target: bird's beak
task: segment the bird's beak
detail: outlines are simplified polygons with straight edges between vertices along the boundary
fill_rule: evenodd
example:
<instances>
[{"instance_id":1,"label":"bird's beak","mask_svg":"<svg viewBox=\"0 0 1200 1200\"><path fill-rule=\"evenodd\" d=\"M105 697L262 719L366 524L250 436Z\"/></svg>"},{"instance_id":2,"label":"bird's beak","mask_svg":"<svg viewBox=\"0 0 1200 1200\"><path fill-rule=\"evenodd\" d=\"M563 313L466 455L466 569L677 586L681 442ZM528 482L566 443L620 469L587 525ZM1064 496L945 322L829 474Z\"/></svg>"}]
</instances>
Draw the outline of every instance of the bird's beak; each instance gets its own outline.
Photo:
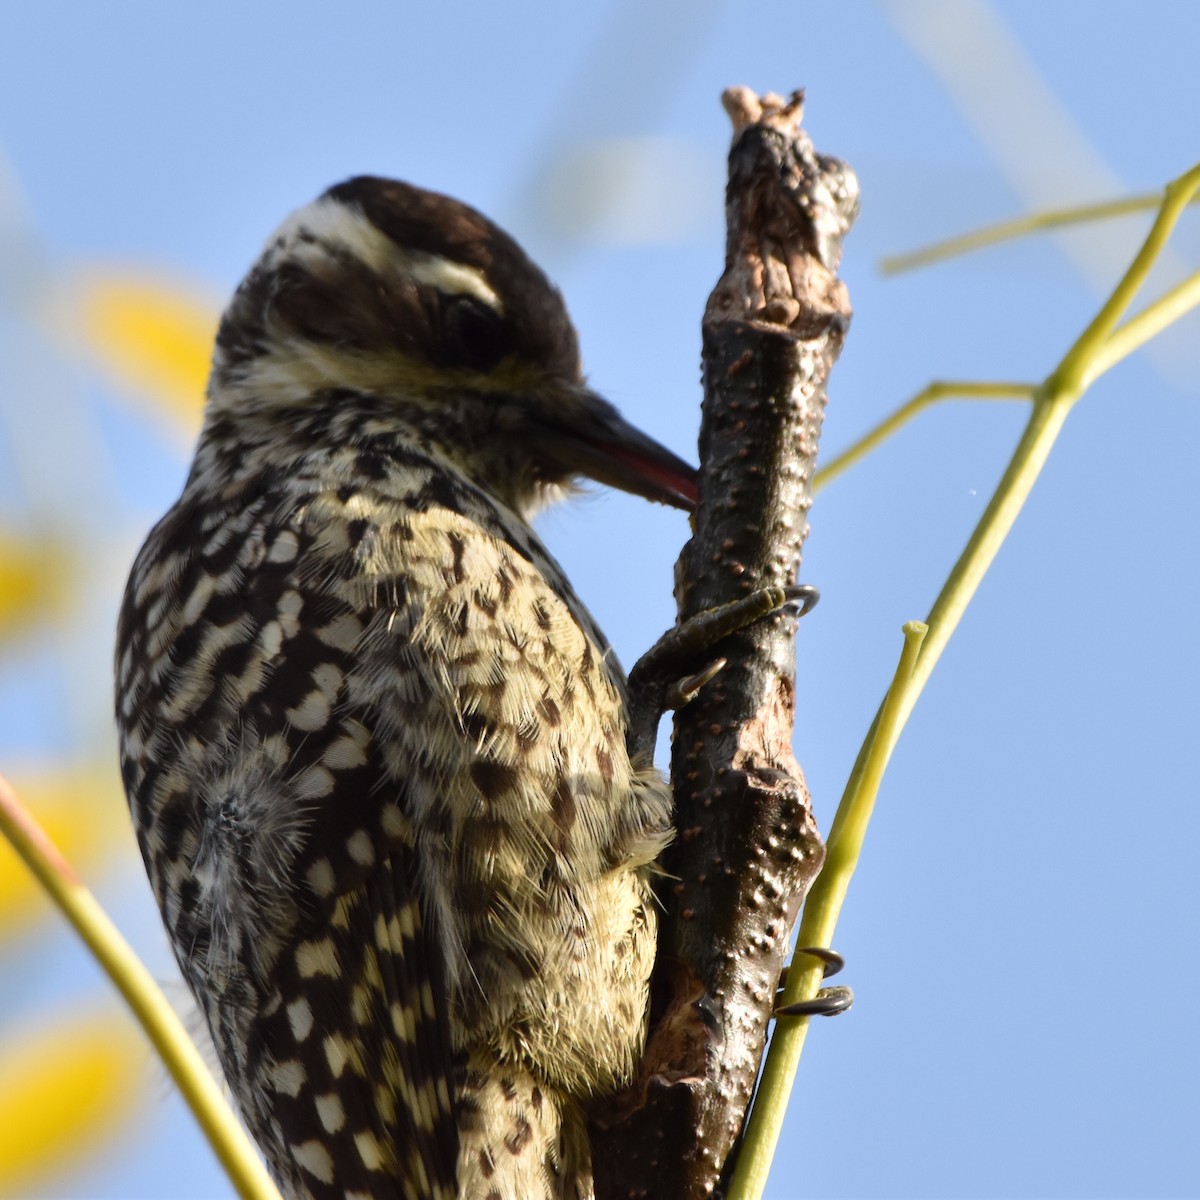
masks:
<instances>
[{"instance_id":1,"label":"bird's beak","mask_svg":"<svg viewBox=\"0 0 1200 1200\"><path fill-rule=\"evenodd\" d=\"M690 512L694 510L698 501L697 471L659 443L623 419L615 407L593 392L581 390L562 414L562 424L544 419L545 449L563 469L570 473L583 475L606 485Z\"/></svg>"}]
</instances>

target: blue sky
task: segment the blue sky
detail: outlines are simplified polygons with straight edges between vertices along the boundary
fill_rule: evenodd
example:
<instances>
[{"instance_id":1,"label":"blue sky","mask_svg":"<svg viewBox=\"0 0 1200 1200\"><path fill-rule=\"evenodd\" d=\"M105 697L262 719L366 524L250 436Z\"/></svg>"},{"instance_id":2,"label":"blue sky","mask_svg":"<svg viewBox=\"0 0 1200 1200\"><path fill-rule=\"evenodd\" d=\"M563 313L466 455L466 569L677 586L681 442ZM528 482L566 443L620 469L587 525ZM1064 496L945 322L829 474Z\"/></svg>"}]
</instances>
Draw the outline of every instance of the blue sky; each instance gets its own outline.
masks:
<instances>
[{"instance_id":1,"label":"blue sky","mask_svg":"<svg viewBox=\"0 0 1200 1200\"><path fill-rule=\"evenodd\" d=\"M50 264L130 262L192 280L220 303L284 215L350 173L384 173L459 195L506 225L561 284L579 328L591 382L659 440L695 456L700 311L722 264L721 186L728 127L717 98L727 84L809 92L807 125L819 147L857 168L865 200L843 264L857 315L833 381L822 455L830 457L932 378L1041 379L1096 309L1098 278L1112 282L1146 222L1128 221L1085 239L1038 238L893 281L875 271L879 257L1045 203L1155 189L1200 158L1200 113L1193 96L1200 7L1161 0L1073 2L720 3L710 0L534 5L25 3L0 7L0 143ZM1077 406L1033 496L923 697L890 767L837 939L858 1000L852 1014L811 1031L770 1196L1185 1196L1199 1193L1200 1060L1194 1023L1198 902L1196 555L1197 327L1196 320L1110 374ZM1019 405L962 403L927 414L816 501L802 575L824 594L800 635L797 749L826 829L860 741L895 664L903 621L923 616L981 511L1023 423ZM92 474L62 470L51 489L89 534L98 566L88 615L62 642L0 657L0 763L110 743L107 664L117 589L136 543L181 484L187 452L71 366L16 376L44 360L4 326L0 504L14 522L47 496L23 481L22 458L92 430L103 464ZM671 569L687 528L680 514L600 493L546 515L542 531L628 665L672 621ZM231 1193L151 1064L140 1130L46 1195L197 1198ZM173 970L132 858L103 894L159 975ZM2 988L0 1020L55 990L89 987L90 970L66 938L46 935L55 963ZM1178 262L1200 260L1194 220L1180 231ZM59 383L78 390L79 410L42 403ZM9 277L30 247L3 244Z\"/></svg>"}]
</instances>

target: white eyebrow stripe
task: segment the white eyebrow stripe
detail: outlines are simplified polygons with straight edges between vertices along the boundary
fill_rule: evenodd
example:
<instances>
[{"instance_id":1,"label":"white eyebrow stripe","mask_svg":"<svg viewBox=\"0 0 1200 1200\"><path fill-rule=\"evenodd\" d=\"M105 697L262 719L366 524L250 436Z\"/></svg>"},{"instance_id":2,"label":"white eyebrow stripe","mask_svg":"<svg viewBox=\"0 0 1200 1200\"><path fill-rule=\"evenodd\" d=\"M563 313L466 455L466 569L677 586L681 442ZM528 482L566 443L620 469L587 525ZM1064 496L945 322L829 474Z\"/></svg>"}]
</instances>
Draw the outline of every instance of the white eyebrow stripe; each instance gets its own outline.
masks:
<instances>
[{"instance_id":1,"label":"white eyebrow stripe","mask_svg":"<svg viewBox=\"0 0 1200 1200\"><path fill-rule=\"evenodd\" d=\"M503 305L498 295L487 282L483 272L477 269L441 256L416 252L407 253L393 249L392 258L404 263L407 274L419 283L431 285L447 295L468 295L480 300L499 315L503 315Z\"/></svg>"},{"instance_id":2,"label":"white eyebrow stripe","mask_svg":"<svg viewBox=\"0 0 1200 1200\"><path fill-rule=\"evenodd\" d=\"M305 259L322 254L319 242L341 247L379 273L398 270L420 284L431 286L448 295L466 295L479 300L501 316L504 310L501 299L478 269L442 256L420 251L408 251L393 242L360 212L330 197L323 197L289 216L268 242L268 253L282 241L286 253ZM316 239L317 245L301 239L304 234Z\"/></svg>"}]
</instances>

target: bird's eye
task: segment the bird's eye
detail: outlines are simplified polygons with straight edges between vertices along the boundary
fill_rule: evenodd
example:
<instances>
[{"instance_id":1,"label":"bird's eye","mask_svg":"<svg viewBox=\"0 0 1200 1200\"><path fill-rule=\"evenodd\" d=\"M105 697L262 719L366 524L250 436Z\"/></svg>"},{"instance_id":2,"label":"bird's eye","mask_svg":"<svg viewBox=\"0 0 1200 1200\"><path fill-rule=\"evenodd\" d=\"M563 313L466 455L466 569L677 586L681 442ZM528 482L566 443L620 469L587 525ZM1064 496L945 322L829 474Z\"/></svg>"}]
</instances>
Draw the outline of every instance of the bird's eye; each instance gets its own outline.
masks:
<instances>
[{"instance_id":1,"label":"bird's eye","mask_svg":"<svg viewBox=\"0 0 1200 1200\"><path fill-rule=\"evenodd\" d=\"M498 314L473 297L461 296L452 298L445 311L445 332L448 352L452 362L482 371L491 369L503 358L509 349L504 327Z\"/></svg>"}]
</instances>

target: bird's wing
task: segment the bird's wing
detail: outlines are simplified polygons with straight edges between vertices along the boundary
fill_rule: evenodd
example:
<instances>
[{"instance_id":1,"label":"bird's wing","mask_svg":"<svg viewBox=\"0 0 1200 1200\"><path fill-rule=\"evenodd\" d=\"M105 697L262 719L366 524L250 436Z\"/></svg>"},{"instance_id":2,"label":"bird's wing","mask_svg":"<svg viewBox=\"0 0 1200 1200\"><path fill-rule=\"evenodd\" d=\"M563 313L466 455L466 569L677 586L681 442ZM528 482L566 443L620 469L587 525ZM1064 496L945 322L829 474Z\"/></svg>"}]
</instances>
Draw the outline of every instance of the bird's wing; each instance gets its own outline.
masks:
<instances>
[{"instance_id":1,"label":"bird's wing","mask_svg":"<svg viewBox=\"0 0 1200 1200\"><path fill-rule=\"evenodd\" d=\"M414 745L410 732L378 728L377 713L350 702L348 677L358 669L365 631L404 620L405 602L392 588L366 598L337 577L331 539L346 530L265 488L217 512L181 504L158 526L136 564L119 626L118 708L123 770L144 857L183 971L204 1010L223 1069L248 1122L289 1196L444 1198L456 1196L456 1058L450 1043L443 958L420 898L416 852L403 780L403 761Z\"/></svg>"}]
</instances>

